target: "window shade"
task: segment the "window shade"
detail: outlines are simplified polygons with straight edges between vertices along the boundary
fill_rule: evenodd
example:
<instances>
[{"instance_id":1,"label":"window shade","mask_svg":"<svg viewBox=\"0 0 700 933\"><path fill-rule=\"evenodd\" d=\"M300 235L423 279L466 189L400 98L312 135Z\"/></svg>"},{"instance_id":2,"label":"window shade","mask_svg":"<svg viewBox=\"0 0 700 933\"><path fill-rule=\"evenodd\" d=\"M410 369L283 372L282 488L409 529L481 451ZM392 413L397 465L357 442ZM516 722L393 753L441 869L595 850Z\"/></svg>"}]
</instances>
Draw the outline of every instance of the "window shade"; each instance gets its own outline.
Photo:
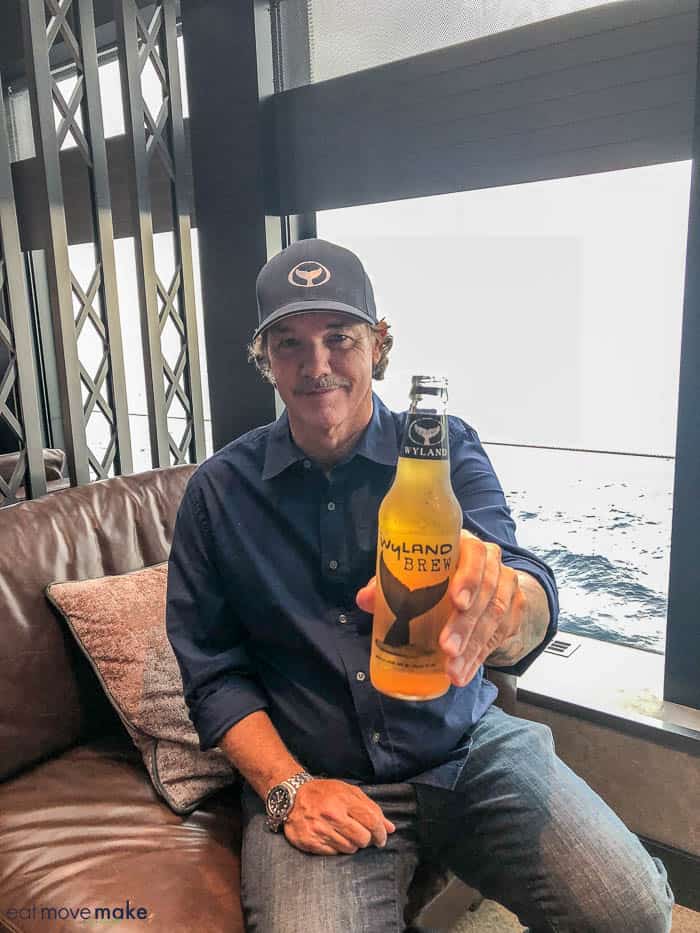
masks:
<instances>
[{"instance_id":1,"label":"window shade","mask_svg":"<svg viewBox=\"0 0 700 933\"><path fill-rule=\"evenodd\" d=\"M285 88L321 81L393 61L577 11L603 5L615 0L439 0L334 0L282 0L280 7L286 79ZM298 24L303 19L309 34L309 70L305 77L296 67Z\"/></svg>"}]
</instances>

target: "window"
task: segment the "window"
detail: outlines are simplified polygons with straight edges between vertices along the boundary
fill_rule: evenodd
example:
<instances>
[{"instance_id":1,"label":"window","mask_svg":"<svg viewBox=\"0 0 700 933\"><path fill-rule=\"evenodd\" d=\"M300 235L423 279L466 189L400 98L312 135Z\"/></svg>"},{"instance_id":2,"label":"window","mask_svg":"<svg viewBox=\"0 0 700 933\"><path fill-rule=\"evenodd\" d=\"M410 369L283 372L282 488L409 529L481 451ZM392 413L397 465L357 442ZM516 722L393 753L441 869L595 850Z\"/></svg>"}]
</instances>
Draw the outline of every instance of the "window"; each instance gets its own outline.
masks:
<instances>
[{"instance_id":1,"label":"window","mask_svg":"<svg viewBox=\"0 0 700 933\"><path fill-rule=\"evenodd\" d=\"M375 285L378 310L393 324L396 342L386 380L375 387L391 408L404 409L412 373L442 372L450 378L450 409L476 428L500 478L518 528L518 539L550 563L561 587L561 629L663 653L667 599L681 322L690 173L689 161L319 213L318 235L345 244L361 256Z\"/></svg>"},{"instance_id":2,"label":"window","mask_svg":"<svg viewBox=\"0 0 700 933\"><path fill-rule=\"evenodd\" d=\"M29 95L25 81L9 84L6 90L5 106L10 140L10 157L12 162L35 156ZM102 117L105 139L121 135L125 132L123 107L120 82L120 68L115 49L100 52L99 79ZM144 98L154 114L157 114L162 98L162 87L150 60L145 67L142 82ZM189 106L185 76L184 46L182 36L177 36L178 61L180 70L183 119L189 118ZM78 81L74 66L56 77L58 88L64 99L68 100ZM72 148L77 145L72 132L68 132L61 146L61 150ZM54 101L54 118L57 127L61 123L62 115ZM83 130L82 112L79 108L75 115L77 125Z\"/></svg>"},{"instance_id":3,"label":"window","mask_svg":"<svg viewBox=\"0 0 700 933\"><path fill-rule=\"evenodd\" d=\"M136 275L136 261L133 238L115 239L115 254L120 320L124 348L128 348L125 358L125 376L134 473L149 469L152 465L141 332L140 308ZM125 133L118 60L111 54L99 66L100 93L106 138ZM197 232L193 229L191 239L203 399L206 456L213 451L204 336ZM174 273L174 237L170 231L154 234L154 256L156 270L163 282L170 282ZM93 376L99 367L104 347L95 330L88 321L79 340L80 360ZM95 265L93 244L74 244L69 247L71 269L86 290ZM90 449L102 459L110 443L109 425L98 409L87 422L87 436ZM142 85L144 97L152 113L158 113L163 93L159 78L149 60L144 70ZM174 369L182 343L171 321L163 328L162 347L165 358ZM186 422L186 414L176 396L168 412L168 428L173 438L180 442ZM188 117L188 106L184 76L185 63L182 36L177 41L180 72L182 76L183 115ZM77 79L70 73L58 82L63 95L68 97ZM69 132L61 148L69 148L77 144ZM59 122L60 113L54 104L55 118ZM30 105L25 91L25 105ZM99 294L94 301L98 308Z\"/></svg>"},{"instance_id":4,"label":"window","mask_svg":"<svg viewBox=\"0 0 700 933\"><path fill-rule=\"evenodd\" d=\"M115 258L123 346L127 348L125 372L129 425L131 435L134 473L150 469L152 465L146 395L138 292L135 269L134 240L130 238L115 240ZM206 455L210 456L213 451L204 331L197 231L192 230L192 247L198 339L202 380ZM80 360L91 375L98 370L103 350L102 343L92 326L85 326L79 342ZM70 246L71 268L85 290L94 269L94 248L91 243ZM110 443L109 424L97 410L87 424L89 447L102 459ZM173 268L173 235L168 232L154 235L154 252L157 270L170 281ZM173 368L180 351L180 341L171 324L164 328L162 341L163 353ZM169 411L168 424L171 435L179 441L187 418L183 409L178 410L179 402L175 399ZM84 401L86 391L83 384Z\"/></svg>"}]
</instances>

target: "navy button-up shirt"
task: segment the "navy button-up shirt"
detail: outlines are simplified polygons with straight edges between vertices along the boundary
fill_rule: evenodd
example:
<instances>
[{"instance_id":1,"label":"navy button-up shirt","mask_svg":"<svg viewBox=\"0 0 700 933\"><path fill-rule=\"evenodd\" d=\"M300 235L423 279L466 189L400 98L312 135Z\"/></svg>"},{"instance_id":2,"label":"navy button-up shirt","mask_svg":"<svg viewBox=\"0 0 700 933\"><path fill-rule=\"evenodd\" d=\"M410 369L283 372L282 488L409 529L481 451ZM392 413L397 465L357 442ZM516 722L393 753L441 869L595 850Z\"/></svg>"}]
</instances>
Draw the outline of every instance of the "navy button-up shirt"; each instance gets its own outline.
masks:
<instances>
[{"instance_id":1,"label":"navy button-up shirt","mask_svg":"<svg viewBox=\"0 0 700 933\"><path fill-rule=\"evenodd\" d=\"M378 508L394 478L405 415L392 412L374 395L372 419L352 454L326 474L294 444L286 415L235 440L201 464L190 479L178 512L169 562L166 628L181 669L186 701L203 750L214 746L229 728L254 711L265 709L292 754L311 772L358 782L377 783L412 780L453 787L468 753L471 730L498 693L480 670L471 683L430 701L407 702L379 694L369 680L371 616L356 607L355 594L375 573ZM533 574L547 593L551 620L545 641L514 667L506 669L521 674L555 634L559 603L553 574L545 563L516 544L514 525L500 485L474 430L459 418L449 416L449 436L452 484L463 510L463 526L477 536L501 545L503 564Z\"/></svg>"}]
</instances>

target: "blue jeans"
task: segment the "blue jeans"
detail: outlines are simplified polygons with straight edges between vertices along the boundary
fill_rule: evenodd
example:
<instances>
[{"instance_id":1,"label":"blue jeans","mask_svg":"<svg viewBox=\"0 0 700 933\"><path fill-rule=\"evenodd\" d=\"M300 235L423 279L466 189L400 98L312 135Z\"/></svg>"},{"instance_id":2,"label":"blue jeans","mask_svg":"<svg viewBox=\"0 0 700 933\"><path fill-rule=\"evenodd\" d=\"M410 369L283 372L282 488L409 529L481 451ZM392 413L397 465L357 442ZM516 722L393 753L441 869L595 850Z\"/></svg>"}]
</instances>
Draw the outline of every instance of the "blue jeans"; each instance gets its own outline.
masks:
<instances>
[{"instance_id":1,"label":"blue jeans","mask_svg":"<svg viewBox=\"0 0 700 933\"><path fill-rule=\"evenodd\" d=\"M283 837L264 828L264 804L247 784L243 791L242 897L247 933L402 933L403 915L408 887L418 862L427 858L451 869L459 878L511 910L535 933L668 933L674 900L662 862L651 857L608 806L556 756L550 728L490 708L475 728L469 757L453 790L408 783L361 786L397 827L384 849L371 846L351 855L319 856L298 851Z\"/></svg>"}]
</instances>

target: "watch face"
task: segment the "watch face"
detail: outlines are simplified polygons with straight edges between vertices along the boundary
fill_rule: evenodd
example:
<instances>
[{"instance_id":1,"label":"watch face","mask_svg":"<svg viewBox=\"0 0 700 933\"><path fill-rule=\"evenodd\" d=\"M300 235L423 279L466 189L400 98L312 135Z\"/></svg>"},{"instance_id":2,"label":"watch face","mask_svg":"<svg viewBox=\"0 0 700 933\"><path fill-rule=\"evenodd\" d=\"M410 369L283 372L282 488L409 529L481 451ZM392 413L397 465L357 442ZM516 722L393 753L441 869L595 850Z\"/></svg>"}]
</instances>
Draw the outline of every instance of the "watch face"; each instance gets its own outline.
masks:
<instances>
[{"instance_id":1,"label":"watch face","mask_svg":"<svg viewBox=\"0 0 700 933\"><path fill-rule=\"evenodd\" d=\"M291 806L291 795L288 789L283 786L277 786L271 790L267 800L267 811L270 816L274 818L280 819L286 816Z\"/></svg>"}]
</instances>

